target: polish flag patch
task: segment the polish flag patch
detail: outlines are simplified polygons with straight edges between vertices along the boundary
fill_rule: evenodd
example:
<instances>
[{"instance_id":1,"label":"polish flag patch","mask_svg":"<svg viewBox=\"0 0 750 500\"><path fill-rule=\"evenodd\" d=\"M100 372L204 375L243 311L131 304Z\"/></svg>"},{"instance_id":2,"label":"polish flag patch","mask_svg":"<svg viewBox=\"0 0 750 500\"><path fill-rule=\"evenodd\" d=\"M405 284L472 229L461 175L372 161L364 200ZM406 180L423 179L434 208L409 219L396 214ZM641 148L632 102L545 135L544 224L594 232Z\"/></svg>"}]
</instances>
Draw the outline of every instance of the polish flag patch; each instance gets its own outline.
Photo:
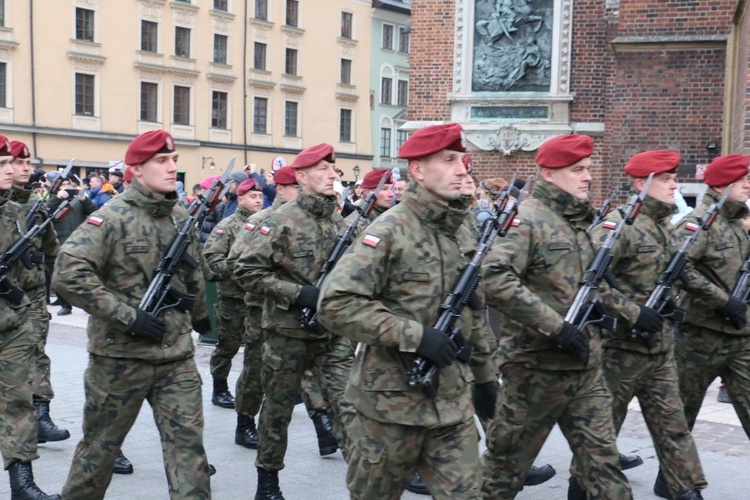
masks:
<instances>
[{"instance_id":1,"label":"polish flag patch","mask_svg":"<svg viewBox=\"0 0 750 500\"><path fill-rule=\"evenodd\" d=\"M217 234L215 235L220 235L224 234L224 230L222 229L217 229L215 233Z\"/></svg>"},{"instance_id":2,"label":"polish flag patch","mask_svg":"<svg viewBox=\"0 0 750 500\"><path fill-rule=\"evenodd\" d=\"M264 235L268 235L270 232L270 228L267 226L262 226L260 229L260 233Z\"/></svg>"},{"instance_id":3,"label":"polish flag patch","mask_svg":"<svg viewBox=\"0 0 750 500\"><path fill-rule=\"evenodd\" d=\"M366 245L371 247L376 248L379 243L381 239L375 236L368 234L363 237L362 243Z\"/></svg>"},{"instance_id":4,"label":"polish flag patch","mask_svg":"<svg viewBox=\"0 0 750 500\"><path fill-rule=\"evenodd\" d=\"M245 229L249 231L254 231L255 227L256 227L255 225L251 223L247 223L245 226Z\"/></svg>"},{"instance_id":5,"label":"polish flag patch","mask_svg":"<svg viewBox=\"0 0 750 500\"><path fill-rule=\"evenodd\" d=\"M518 218L514 218L511 224L512 227L519 227L521 223L521 220Z\"/></svg>"},{"instance_id":6,"label":"polish flag patch","mask_svg":"<svg viewBox=\"0 0 750 500\"><path fill-rule=\"evenodd\" d=\"M605 229L614 230L617 226L617 224L611 221L607 221L602 224L602 225Z\"/></svg>"},{"instance_id":7,"label":"polish flag patch","mask_svg":"<svg viewBox=\"0 0 750 500\"><path fill-rule=\"evenodd\" d=\"M90 216L86 221L90 224L98 227L103 223L104 219L100 217L96 216Z\"/></svg>"},{"instance_id":8,"label":"polish flag patch","mask_svg":"<svg viewBox=\"0 0 750 500\"><path fill-rule=\"evenodd\" d=\"M695 232L693 231L697 231L699 227L700 226L696 224L691 222L687 222L685 226L686 229Z\"/></svg>"}]
</instances>

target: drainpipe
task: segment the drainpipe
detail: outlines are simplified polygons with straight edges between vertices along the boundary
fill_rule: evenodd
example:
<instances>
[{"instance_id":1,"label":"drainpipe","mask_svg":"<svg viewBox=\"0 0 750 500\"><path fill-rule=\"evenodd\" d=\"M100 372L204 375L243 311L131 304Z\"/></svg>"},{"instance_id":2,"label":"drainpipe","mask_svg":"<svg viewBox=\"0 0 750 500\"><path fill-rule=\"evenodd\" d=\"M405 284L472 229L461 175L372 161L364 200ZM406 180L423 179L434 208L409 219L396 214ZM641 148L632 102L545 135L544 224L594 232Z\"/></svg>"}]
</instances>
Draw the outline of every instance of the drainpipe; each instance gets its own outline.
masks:
<instances>
[{"instance_id":1,"label":"drainpipe","mask_svg":"<svg viewBox=\"0 0 750 500\"><path fill-rule=\"evenodd\" d=\"M243 32L243 58L242 85L243 107L243 142L244 164L248 165L247 140L247 49L248 27L248 1L244 0L244 7Z\"/></svg>"},{"instance_id":2,"label":"drainpipe","mask_svg":"<svg viewBox=\"0 0 750 500\"><path fill-rule=\"evenodd\" d=\"M37 147L36 118L35 80L35 63L34 40L34 0L30 0L30 15L29 19L30 27L30 53L31 75L31 102L32 124L32 140L33 156L36 158L40 158Z\"/></svg>"}]
</instances>

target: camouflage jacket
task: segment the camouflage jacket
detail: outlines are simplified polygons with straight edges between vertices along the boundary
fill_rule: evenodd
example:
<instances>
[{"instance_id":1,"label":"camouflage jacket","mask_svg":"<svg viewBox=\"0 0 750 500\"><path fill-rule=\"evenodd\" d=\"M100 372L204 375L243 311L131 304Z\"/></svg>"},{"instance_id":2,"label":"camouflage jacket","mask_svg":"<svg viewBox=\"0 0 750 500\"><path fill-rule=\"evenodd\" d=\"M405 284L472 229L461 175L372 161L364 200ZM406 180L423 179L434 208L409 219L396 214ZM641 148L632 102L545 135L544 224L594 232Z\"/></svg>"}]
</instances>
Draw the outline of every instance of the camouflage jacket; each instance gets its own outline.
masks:
<instances>
[{"instance_id":1,"label":"camouflage jacket","mask_svg":"<svg viewBox=\"0 0 750 500\"><path fill-rule=\"evenodd\" d=\"M632 225L625 224L612 249L613 259L609 268L618 281L617 288L609 288L614 300L608 306L609 312L619 315L616 332L602 331L605 347L615 348L646 353L667 352L673 348L674 336L671 321L665 321L662 331L650 337L655 341L653 349L648 349L643 339L639 338L633 339L630 332L640 313L640 305L644 304L655 286L658 276L664 271L675 251L670 221L674 207L647 196L640 212ZM592 230L592 238L600 244L604 242L616 224L623 220L620 210L614 210L597 226Z\"/></svg>"},{"instance_id":2,"label":"camouflage jacket","mask_svg":"<svg viewBox=\"0 0 750 500\"><path fill-rule=\"evenodd\" d=\"M723 333L734 335L750 335L750 324L740 331L726 321L719 310L725 305L737 281L743 263L750 253L750 243L741 221L748 213L748 207L743 203L727 201L708 232L703 230L689 252L689 263L686 267L687 282L683 286L687 292L683 305L687 310L687 323ZM681 221L675 229L677 238L681 241L690 236L692 224L705 213L709 206L720 198L716 191L710 188L703 197L702 204Z\"/></svg>"},{"instance_id":3,"label":"camouflage jacket","mask_svg":"<svg viewBox=\"0 0 750 500\"><path fill-rule=\"evenodd\" d=\"M317 333L300 327L299 318L300 309L295 304L303 285L314 285L318 279L322 269L336 242L337 235L343 228L343 219L335 210L337 202L335 197L320 198L300 190L296 200L285 204L274 211L257 230L248 247L237 260L235 266L235 278L245 290L253 290L265 298L262 328L289 337L314 339L332 337L328 332Z\"/></svg>"},{"instance_id":4,"label":"camouflage jacket","mask_svg":"<svg viewBox=\"0 0 750 500\"><path fill-rule=\"evenodd\" d=\"M361 216L352 234L352 241L354 241L364 230L368 225L388 209L383 209L374 205L373 208L368 217ZM354 211L346 217L344 221L347 226L353 223L359 215L359 211Z\"/></svg>"},{"instance_id":5,"label":"camouflage jacket","mask_svg":"<svg viewBox=\"0 0 750 500\"><path fill-rule=\"evenodd\" d=\"M132 336L125 331L135 322L137 308L155 274L156 267L167 251L179 229L188 216L186 210L177 204L176 193L161 196L149 191L135 179L129 189L103 206L74 231L63 245L55 267L52 285L67 301L91 314L88 326L89 352L99 355L120 358L134 358L156 363L190 358L194 351L190 313L172 308L159 314L167 323L167 332L161 345L146 339ZM197 294L193 315L198 318L206 317L203 275L200 268L194 269L181 265L169 283L181 292ZM188 252L196 261L200 259L198 237L193 236Z\"/></svg>"},{"instance_id":6,"label":"camouflage jacket","mask_svg":"<svg viewBox=\"0 0 750 500\"><path fill-rule=\"evenodd\" d=\"M219 296L238 299L243 299L245 291L235 282L232 276L232 269L227 258L234 243L246 224L247 218L252 214L239 205L233 214L219 222L211 232L204 245L203 254L211 271L221 274L224 278L218 285Z\"/></svg>"},{"instance_id":7,"label":"camouflage jacket","mask_svg":"<svg viewBox=\"0 0 750 500\"><path fill-rule=\"evenodd\" d=\"M22 237L25 232L25 220L26 212L16 203L11 200L11 190L1 190L0 195L0 231L8 237L0 238L0 255L9 250L12 245ZM31 302L28 294L25 294L20 303L16 304L0 295L0 332L5 332L20 326L26 321ZM7 276L11 285L24 290L30 290L36 282L37 274L34 270L30 271L20 262L16 262L8 269Z\"/></svg>"},{"instance_id":8,"label":"camouflage jacket","mask_svg":"<svg viewBox=\"0 0 750 500\"><path fill-rule=\"evenodd\" d=\"M503 360L546 370L578 370L598 366L601 361L601 336L598 328L588 327L590 356L585 364L578 360L575 355L558 347L553 339L561 326L565 315L579 290L581 278L592 261L595 253L595 247L586 230L590 224L594 213L592 207L540 178L536 183L532 196L519 205L519 226L511 229L506 237L496 240L484 264L485 291L488 304L502 313L506 320L500 344Z\"/></svg>"},{"instance_id":9,"label":"camouflage jacket","mask_svg":"<svg viewBox=\"0 0 750 500\"><path fill-rule=\"evenodd\" d=\"M29 292L33 288L45 288L45 271L51 273L59 250L59 245L56 233L53 224L55 223L50 223L41 234L38 238L36 245L37 250L44 254L44 264L35 265L34 273L36 277L34 286L30 284ZM25 216L41 198L31 190L21 189L14 187L11 192L11 200L17 203L21 206ZM49 213L46 204L42 203L36 217L34 224L41 224L49 217Z\"/></svg>"},{"instance_id":10,"label":"camouflage jacket","mask_svg":"<svg viewBox=\"0 0 750 500\"><path fill-rule=\"evenodd\" d=\"M467 211L463 203L444 204L415 182L405 192L402 202L376 219L346 252L324 284L319 303L320 321L332 331L362 343L355 358L345 396L364 416L383 422L430 427L453 425L472 417L471 390L472 382L483 383L496 379L495 370L489 363L490 351L486 341L490 334L484 310L476 311L465 308L456 324L474 348L471 364L457 362L440 370L438 392L434 399L428 398L421 387L408 387L407 380L423 335L423 325L433 326L441 314L440 305L455 284L476 248L477 240L465 221Z\"/></svg>"}]
</instances>

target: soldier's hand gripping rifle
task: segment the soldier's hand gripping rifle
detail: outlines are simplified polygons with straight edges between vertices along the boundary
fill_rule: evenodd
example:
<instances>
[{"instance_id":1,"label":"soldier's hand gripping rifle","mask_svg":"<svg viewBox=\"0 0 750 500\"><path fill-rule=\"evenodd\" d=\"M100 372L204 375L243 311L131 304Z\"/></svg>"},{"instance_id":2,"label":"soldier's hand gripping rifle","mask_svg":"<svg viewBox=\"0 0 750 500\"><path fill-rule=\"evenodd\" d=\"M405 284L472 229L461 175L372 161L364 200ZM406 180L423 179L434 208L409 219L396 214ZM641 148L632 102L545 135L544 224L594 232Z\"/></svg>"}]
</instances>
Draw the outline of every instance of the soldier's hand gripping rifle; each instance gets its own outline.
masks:
<instances>
[{"instance_id":1,"label":"soldier's hand gripping rifle","mask_svg":"<svg viewBox=\"0 0 750 500\"><path fill-rule=\"evenodd\" d=\"M740 274L738 280L732 293L732 296L738 299L744 303L747 303L750 298L750 254L744 262L740 270Z\"/></svg>"},{"instance_id":2,"label":"soldier's hand gripping rifle","mask_svg":"<svg viewBox=\"0 0 750 500\"><path fill-rule=\"evenodd\" d=\"M193 269L198 268L201 263L187 253L196 226L201 224L203 220L219 202L222 191L235 163L236 157L233 157L220 179L215 179L206 193L201 197L199 202L192 205L187 218L178 231L164 257L160 260L146 293L139 304L138 308L154 316L158 316L161 311L170 308L175 308L185 311L192 311L195 300L195 294L185 293L177 290L170 284L171 280L179 265L183 264Z\"/></svg>"},{"instance_id":3,"label":"soldier's hand gripping rifle","mask_svg":"<svg viewBox=\"0 0 750 500\"><path fill-rule=\"evenodd\" d=\"M518 206L527 194L533 178L531 175L527 180L517 200L513 200L506 196L501 210L499 202L496 206L498 207L489 224L485 224L483 233L480 237L478 247L471 260L464 269L456 284L451 290L440 307L441 314L433 327L449 337L458 346L457 359L462 362L466 363L470 361L472 348L465 341L459 329L454 326L463 309L470 301L472 295L478 286L481 276L480 272L482 263L497 237L504 237L512 226L518 211ZM423 386L426 394L429 398L434 398L437 393L437 373L438 367L429 359L418 356L413 363L407 382L410 387Z\"/></svg>"},{"instance_id":4,"label":"soldier's hand gripping rifle","mask_svg":"<svg viewBox=\"0 0 750 500\"><path fill-rule=\"evenodd\" d=\"M375 189L369 193L361 207L357 207L358 214L339 237L333 249L328 258L322 267L321 272L314 286L319 289L338 261L350 245L352 235L361 219L368 218L374 207L378 194L386 182L387 175L383 174ZM318 318L316 308L304 307L300 312L299 318L300 324L303 328L319 329Z\"/></svg>"},{"instance_id":5,"label":"soldier's hand gripping rifle","mask_svg":"<svg viewBox=\"0 0 750 500\"><path fill-rule=\"evenodd\" d=\"M25 220L26 224L26 227L30 227L34 224L37 214L41 208L46 202L46 198L56 195L60 189L63 183L68 177L73 167L74 159L71 159L68 163L66 167L60 175L50 186L46 191L46 195L41 197L28 212Z\"/></svg>"},{"instance_id":6,"label":"soldier's hand gripping rifle","mask_svg":"<svg viewBox=\"0 0 750 500\"><path fill-rule=\"evenodd\" d=\"M631 225L640 211L653 179L653 174L650 174L640 193L632 195L625 210L623 217L609 233L604 243L599 247L591 264L583 276L580 287L571 306L564 317L564 321L574 326L581 331L589 324L595 324L607 330L614 331L617 323L616 318L608 313L595 296L595 291L606 277L613 256L611 251L625 224Z\"/></svg>"},{"instance_id":7,"label":"soldier's hand gripping rifle","mask_svg":"<svg viewBox=\"0 0 750 500\"><path fill-rule=\"evenodd\" d=\"M612 203L617 193L617 187L612 189L610 194L603 202L601 206L597 211L593 219L592 223L589 227L589 231L602 221L609 213L612 207Z\"/></svg>"},{"instance_id":8,"label":"soldier's hand gripping rifle","mask_svg":"<svg viewBox=\"0 0 750 500\"><path fill-rule=\"evenodd\" d=\"M687 262L690 249L703 230L708 230L712 225L725 202L729 193L730 185L718 201L710 205L703 217L698 219L697 224L687 223L686 228L693 231L693 233L673 256L665 269L659 276L655 286L644 305L654 310L663 317L672 318L676 322L683 322L685 312L677 306L669 291L677 280L682 277L683 268ZM632 338L642 338L649 349L654 348L653 338L645 331L633 328L631 332Z\"/></svg>"}]
</instances>

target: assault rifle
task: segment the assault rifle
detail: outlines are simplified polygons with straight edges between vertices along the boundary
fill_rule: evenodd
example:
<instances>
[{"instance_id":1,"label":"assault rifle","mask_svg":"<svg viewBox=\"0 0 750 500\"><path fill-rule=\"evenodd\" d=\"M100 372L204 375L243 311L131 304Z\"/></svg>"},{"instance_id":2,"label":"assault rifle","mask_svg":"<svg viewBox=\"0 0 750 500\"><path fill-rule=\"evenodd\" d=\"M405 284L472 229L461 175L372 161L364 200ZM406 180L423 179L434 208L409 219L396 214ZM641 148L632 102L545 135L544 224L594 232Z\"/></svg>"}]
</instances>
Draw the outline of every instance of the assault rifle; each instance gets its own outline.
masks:
<instances>
[{"instance_id":1,"label":"assault rifle","mask_svg":"<svg viewBox=\"0 0 750 500\"><path fill-rule=\"evenodd\" d=\"M485 223L483 233L480 237L478 247L471 260L464 269L456 284L451 290L440 307L441 313L434 327L450 337L458 346L457 359L462 362L469 363L473 349L465 341L455 324L463 309L469 302L481 279L480 271L482 263L497 237L504 237L513 225L518 210L518 206L527 194L533 175L526 181L517 200L513 200L506 196L501 210L498 202L498 208L491 219L489 224ZM437 393L437 373L438 367L431 361L418 355L413 364L407 382L410 387L423 386L426 394L430 398L434 398Z\"/></svg>"},{"instance_id":2,"label":"assault rifle","mask_svg":"<svg viewBox=\"0 0 750 500\"><path fill-rule=\"evenodd\" d=\"M45 203L47 197L56 195L62 184L68 177L73 167L74 159L71 159L64 170L60 175L50 186L46 191L46 195L41 197L28 212L25 220L26 224L26 227L31 227L35 220L38 212Z\"/></svg>"},{"instance_id":3,"label":"assault rifle","mask_svg":"<svg viewBox=\"0 0 750 500\"><path fill-rule=\"evenodd\" d=\"M234 165L236 157L232 157L220 180L215 178L210 187L197 203L191 205L187 218L178 231L165 255L159 263L147 290L138 307L144 311L155 316L159 315L161 311L170 308L175 308L185 311L191 311L195 301L195 294L185 293L178 291L170 283L173 276L180 264L184 264L193 269L200 267L200 262L187 253L190 244L193 231L219 202L221 193Z\"/></svg>"},{"instance_id":4,"label":"assault rifle","mask_svg":"<svg viewBox=\"0 0 750 500\"><path fill-rule=\"evenodd\" d=\"M604 200L601 206L597 211L595 215L591 225L589 226L589 230L593 229L597 225L608 215L611 209L612 202L617 194L617 187L614 187L608 197Z\"/></svg>"},{"instance_id":5,"label":"assault rifle","mask_svg":"<svg viewBox=\"0 0 750 500\"><path fill-rule=\"evenodd\" d=\"M744 262L740 270L740 274L738 280L732 293L732 296L746 303L747 303L750 298L750 255Z\"/></svg>"},{"instance_id":6,"label":"assault rifle","mask_svg":"<svg viewBox=\"0 0 750 500\"><path fill-rule=\"evenodd\" d=\"M595 291L606 277L613 256L611 251L625 224L631 225L639 213L651 184L654 174L650 174L643 188L640 193L632 195L625 210L622 220L618 222L608 235L604 243L599 247L591 264L583 276L580 287L572 304L566 314L564 320L582 331L589 324L596 324L607 330L614 331L618 320L609 314L594 295Z\"/></svg>"},{"instance_id":7,"label":"assault rifle","mask_svg":"<svg viewBox=\"0 0 750 500\"><path fill-rule=\"evenodd\" d=\"M368 194L362 206L357 208L358 214L339 237L333 249L328 258L322 267L321 272L315 284L317 288L321 287L335 265L350 245L352 235L362 217L367 219L373 209L379 193L386 181L387 175L383 174L376 188ZM317 312L315 308L306 307L301 310L299 317L300 325L304 328L309 328L317 330L319 328Z\"/></svg>"}]
</instances>

